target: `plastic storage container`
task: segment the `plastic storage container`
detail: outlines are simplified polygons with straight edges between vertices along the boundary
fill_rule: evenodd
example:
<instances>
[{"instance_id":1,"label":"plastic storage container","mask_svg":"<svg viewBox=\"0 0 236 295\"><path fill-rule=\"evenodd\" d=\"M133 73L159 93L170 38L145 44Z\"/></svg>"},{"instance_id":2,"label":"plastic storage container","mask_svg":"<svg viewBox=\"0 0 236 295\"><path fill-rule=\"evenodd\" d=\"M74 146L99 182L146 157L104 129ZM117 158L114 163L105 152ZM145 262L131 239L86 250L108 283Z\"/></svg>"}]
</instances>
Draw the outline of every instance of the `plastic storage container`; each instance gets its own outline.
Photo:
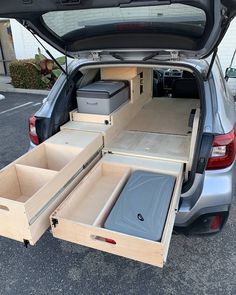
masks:
<instances>
[{"instance_id":1,"label":"plastic storage container","mask_svg":"<svg viewBox=\"0 0 236 295\"><path fill-rule=\"evenodd\" d=\"M105 115L109 115L121 105L129 99L129 86L128 81L108 81L102 80L91 84L77 90L77 99L78 109L80 113L96 114Z\"/></svg>"}]
</instances>

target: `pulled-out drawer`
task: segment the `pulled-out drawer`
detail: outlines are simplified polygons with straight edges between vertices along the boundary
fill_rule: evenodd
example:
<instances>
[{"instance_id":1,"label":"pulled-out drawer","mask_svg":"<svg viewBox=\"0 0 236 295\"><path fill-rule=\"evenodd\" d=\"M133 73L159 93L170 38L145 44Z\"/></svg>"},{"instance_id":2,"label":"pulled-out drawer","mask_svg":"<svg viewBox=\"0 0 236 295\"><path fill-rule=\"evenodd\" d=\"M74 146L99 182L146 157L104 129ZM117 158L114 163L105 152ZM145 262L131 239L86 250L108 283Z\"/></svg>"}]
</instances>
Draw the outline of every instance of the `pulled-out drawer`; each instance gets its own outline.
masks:
<instances>
[{"instance_id":1,"label":"pulled-out drawer","mask_svg":"<svg viewBox=\"0 0 236 295\"><path fill-rule=\"evenodd\" d=\"M87 171L85 166L87 161L98 155L103 143L102 136L95 133L83 132L71 130L63 130L33 150L27 153L8 166L0 171L0 235L33 245L37 241L50 225L49 216L75 186ZM91 168L93 161L91 160L90 168Z\"/></svg>"},{"instance_id":2,"label":"pulled-out drawer","mask_svg":"<svg viewBox=\"0 0 236 295\"><path fill-rule=\"evenodd\" d=\"M74 189L51 216L51 222L53 235L58 238L86 246L136 260L157 266L162 267L166 260L170 241L174 224L175 216L178 206L183 177L183 164L159 160L153 160L135 157L106 154L99 162ZM176 176L175 186L168 211L162 235L160 242L153 241L146 239L106 229L103 227L106 219L125 185L131 173L136 170L140 170L156 172Z\"/></svg>"}]
</instances>

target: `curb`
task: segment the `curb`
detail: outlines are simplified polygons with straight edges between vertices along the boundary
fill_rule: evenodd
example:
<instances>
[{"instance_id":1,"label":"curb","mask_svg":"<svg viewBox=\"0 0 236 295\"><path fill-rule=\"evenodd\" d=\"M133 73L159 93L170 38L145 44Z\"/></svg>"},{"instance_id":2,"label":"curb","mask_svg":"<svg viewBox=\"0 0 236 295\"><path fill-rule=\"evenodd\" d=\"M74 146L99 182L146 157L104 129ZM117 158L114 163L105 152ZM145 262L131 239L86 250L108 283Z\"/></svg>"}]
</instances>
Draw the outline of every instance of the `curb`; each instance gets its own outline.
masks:
<instances>
[{"instance_id":1,"label":"curb","mask_svg":"<svg viewBox=\"0 0 236 295\"><path fill-rule=\"evenodd\" d=\"M48 95L50 91L46 90L27 89L16 88L12 87L1 87L1 84L0 86L0 92L5 93L3 92L19 93L33 94L46 95L46 96Z\"/></svg>"}]
</instances>

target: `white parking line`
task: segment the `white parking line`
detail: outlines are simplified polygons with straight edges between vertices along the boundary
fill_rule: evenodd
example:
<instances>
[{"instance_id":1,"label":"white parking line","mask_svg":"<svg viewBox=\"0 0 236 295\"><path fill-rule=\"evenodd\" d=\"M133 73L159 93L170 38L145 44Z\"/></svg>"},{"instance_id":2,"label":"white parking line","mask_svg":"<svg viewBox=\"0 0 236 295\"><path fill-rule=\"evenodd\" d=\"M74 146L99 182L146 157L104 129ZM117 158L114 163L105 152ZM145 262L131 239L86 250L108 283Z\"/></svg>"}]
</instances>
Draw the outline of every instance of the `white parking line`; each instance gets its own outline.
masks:
<instances>
[{"instance_id":1,"label":"white parking line","mask_svg":"<svg viewBox=\"0 0 236 295\"><path fill-rule=\"evenodd\" d=\"M33 106L37 106L42 104L40 103L37 103L33 104Z\"/></svg>"},{"instance_id":2,"label":"white parking line","mask_svg":"<svg viewBox=\"0 0 236 295\"><path fill-rule=\"evenodd\" d=\"M0 111L0 115L14 110L24 107L33 103L34 102L30 102L14 107L1 112Z\"/></svg>"}]
</instances>

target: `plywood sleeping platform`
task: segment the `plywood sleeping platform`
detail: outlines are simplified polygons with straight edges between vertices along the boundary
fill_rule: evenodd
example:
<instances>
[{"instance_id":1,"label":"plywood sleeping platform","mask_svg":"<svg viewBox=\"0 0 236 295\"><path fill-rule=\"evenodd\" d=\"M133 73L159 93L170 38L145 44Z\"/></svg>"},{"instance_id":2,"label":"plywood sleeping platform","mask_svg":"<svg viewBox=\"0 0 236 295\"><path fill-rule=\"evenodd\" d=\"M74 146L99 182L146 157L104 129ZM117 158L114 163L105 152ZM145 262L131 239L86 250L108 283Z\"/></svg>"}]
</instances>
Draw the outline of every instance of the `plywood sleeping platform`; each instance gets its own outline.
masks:
<instances>
[{"instance_id":1,"label":"plywood sleeping platform","mask_svg":"<svg viewBox=\"0 0 236 295\"><path fill-rule=\"evenodd\" d=\"M104 150L114 153L126 155L133 155L146 157L151 158L156 158L170 160L187 163L188 162L190 142L191 140L190 136L170 135L161 134L135 131L124 131Z\"/></svg>"},{"instance_id":2,"label":"plywood sleeping platform","mask_svg":"<svg viewBox=\"0 0 236 295\"><path fill-rule=\"evenodd\" d=\"M175 161L185 163L191 168L193 153L195 149L197 133L199 125L200 111L199 106L200 102L196 99L174 99L164 97L166 98L155 98L146 104L144 106L138 113L133 120L129 122L124 130L109 144L105 147L104 151L118 154L131 155ZM191 112L194 108L195 112L194 116L192 119L193 123L191 127L189 127L189 120Z\"/></svg>"},{"instance_id":3,"label":"plywood sleeping platform","mask_svg":"<svg viewBox=\"0 0 236 295\"><path fill-rule=\"evenodd\" d=\"M188 127L189 123L189 119L191 110L194 109L200 108L200 103L199 99L179 99L172 98L162 97L160 98L153 98L153 100L146 104L144 106L132 121L127 125L127 130L134 131L151 132L158 133L171 134L184 135L188 135L190 128Z\"/></svg>"}]
</instances>

